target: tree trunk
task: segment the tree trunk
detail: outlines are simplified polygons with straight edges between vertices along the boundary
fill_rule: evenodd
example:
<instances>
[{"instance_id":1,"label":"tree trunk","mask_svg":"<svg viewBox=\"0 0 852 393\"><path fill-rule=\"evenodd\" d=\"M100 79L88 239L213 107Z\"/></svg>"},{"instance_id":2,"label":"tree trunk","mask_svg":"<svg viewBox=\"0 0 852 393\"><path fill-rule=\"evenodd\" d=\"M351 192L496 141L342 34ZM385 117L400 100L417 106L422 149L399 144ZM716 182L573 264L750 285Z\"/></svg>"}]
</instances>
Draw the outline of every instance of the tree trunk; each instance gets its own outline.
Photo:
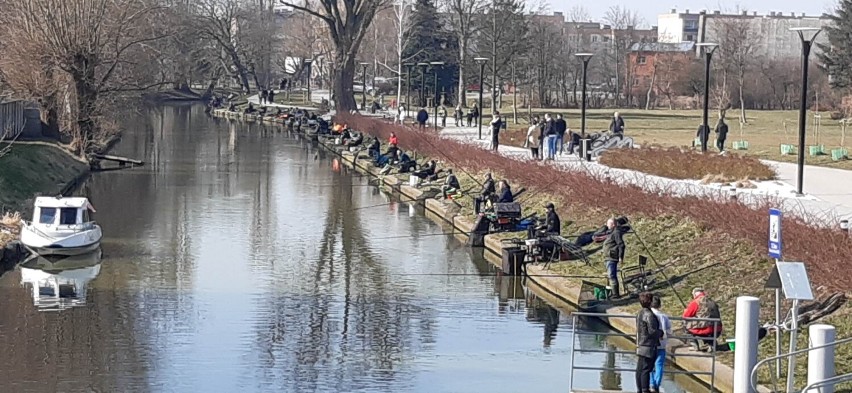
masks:
<instances>
[{"instance_id":1,"label":"tree trunk","mask_svg":"<svg viewBox=\"0 0 852 393\"><path fill-rule=\"evenodd\" d=\"M656 81L657 67L655 66L652 71L652 77L646 94L645 111L650 110L651 106L651 101L653 88Z\"/></svg>"},{"instance_id":2,"label":"tree trunk","mask_svg":"<svg viewBox=\"0 0 852 393\"><path fill-rule=\"evenodd\" d=\"M335 73L337 77L333 79L332 86L332 91L334 95L335 108L339 112L347 113L354 109L358 108L355 100L353 87L355 75L355 58L344 53L337 52L334 63Z\"/></svg>"},{"instance_id":3,"label":"tree trunk","mask_svg":"<svg viewBox=\"0 0 852 393\"><path fill-rule=\"evenodd\" d=\"M746 111L745 107L743 91L744 79L745 79L744 70L741 70L739 77L739 82L738 91L740 106L740 122L743 124L747 124Z\"/></svg>"},{"instance_id":4,"label":"tree trunk","mask_svg":"<svg viewBox=\"0 0 852 393\"><path fill-rule=\"evenodd\" d=\"M460 37L459 42L459 78L458 85L459 91L458 93L459 101L462 105L462 107L467 108L466 96L465 73L466 56L467 46L467 41L464 37ZM482 88L482 84L480 80L480 89Z\"/></svg>"},{"instance_id":5,"label":"tree trunk","mask_svg":"<svg viewBox=\"0 0 852 393\"><path fill-rule=\"evenodd\" d=\"M75 87L77 107L75 118L76 128L72 142L75 154L82 158L86 158L86 154L91 150L96 130L96 125L93 117L95 116L98 93L94 82L95 78L94 67L88 67L88 60L78 60L77 72L72 73Z\"/></svg>"}]
</instances>

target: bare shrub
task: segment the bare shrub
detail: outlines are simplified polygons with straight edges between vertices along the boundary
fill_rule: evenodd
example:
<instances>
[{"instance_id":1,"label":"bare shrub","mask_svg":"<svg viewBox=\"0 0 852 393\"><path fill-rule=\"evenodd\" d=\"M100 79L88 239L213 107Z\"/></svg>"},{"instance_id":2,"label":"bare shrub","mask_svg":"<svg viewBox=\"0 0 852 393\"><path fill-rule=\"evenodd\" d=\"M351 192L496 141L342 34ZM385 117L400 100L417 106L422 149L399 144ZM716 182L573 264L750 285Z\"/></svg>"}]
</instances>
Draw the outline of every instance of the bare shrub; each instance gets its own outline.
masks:
<instances>
[{"instance_id":1,"label":"bare shrub","mask_svg":"<svg viewBox=\"0 0 852 393\"><path fill-rule=\"evenodd\" d=\"M652 147L640 149L620 149L608 151L600 157L600 162L610 167L634 170L658 176L675 179L706 180L710 182L733 182L746 178L753 180L768 180L776 178L772 169L758 159L748 156L733 154L729 155L703 154L693 151L673 147L665 148Z\"/></svg>"}]
</instances>

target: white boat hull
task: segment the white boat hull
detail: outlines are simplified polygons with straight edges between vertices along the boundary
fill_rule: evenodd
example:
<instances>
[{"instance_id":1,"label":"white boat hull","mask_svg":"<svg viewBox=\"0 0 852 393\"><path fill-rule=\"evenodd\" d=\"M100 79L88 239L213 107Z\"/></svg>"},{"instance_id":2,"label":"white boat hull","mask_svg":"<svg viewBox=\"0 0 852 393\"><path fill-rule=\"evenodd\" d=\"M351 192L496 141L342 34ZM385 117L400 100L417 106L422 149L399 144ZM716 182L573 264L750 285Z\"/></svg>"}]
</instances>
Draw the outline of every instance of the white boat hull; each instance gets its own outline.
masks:
<instances>
[{"instance_id":1,"label":"white boat hull","mask_svg":"<svg viewBox=\"0 0 852 393\"><path fill-rule=\"evenodd\" d=\"M92 225L87 229L83 230L69 229L50 230L38 229L31 225L23 225L21 232L21 242L39 255L78 255L90 252L95 250L99 247L102 236L101 228L97 225Z\"/></svg>"}]
</instances>

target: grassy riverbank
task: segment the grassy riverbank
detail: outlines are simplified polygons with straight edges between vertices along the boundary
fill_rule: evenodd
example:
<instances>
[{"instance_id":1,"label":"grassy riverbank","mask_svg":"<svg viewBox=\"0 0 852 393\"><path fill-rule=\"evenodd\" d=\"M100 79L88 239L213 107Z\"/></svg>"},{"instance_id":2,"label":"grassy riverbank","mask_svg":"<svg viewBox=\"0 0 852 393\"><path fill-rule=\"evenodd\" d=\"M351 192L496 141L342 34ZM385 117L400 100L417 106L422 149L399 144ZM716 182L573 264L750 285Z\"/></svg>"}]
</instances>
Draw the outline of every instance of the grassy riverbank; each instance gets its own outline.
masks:
<instances>
[{"instance_id":1,"label":"grassy riverbank","mask_svg":"<svg viewBox=\"0 0 852 393\"><path fill-rule=\"evenodd\" d=\"M638 235L628 235L628 253L624 267L636 265L639 254L653 257L650 268L663 270L659 276L661 284L654 289L664 296L665 309L672 314L679 314L683 308L679 298L688 303L692 287L703 286L720 304L726 330L725 337L733 338L736 296L751 295L761 297L763 306L761 320L766 322L773 321L771 293L762 289L773 263L764 256L766 211L757 211L734 201L703 200L665 195L650 195L634 188L576 174L566 178L564 173L540 163L518 161L484 152L457 142L423 135L413 130L386 125L372 119L346 118L347 123L385 138L390 130L395 130L405 150L417 149L419 158L434 158L442 162L442 166L460 168L480 179L487 167L498 179L507 178L518 188L522 186L530 189L521 199L526 214L536 211L542 212L544 204L549 201L556 203L563 220L563 235L571 236L600 227L609 216L628 214ZM837 278L841 275L832 268L842 261L842 257L816 258L806 243L821 239L820 247L835 247L849 242L836 235L792 221L790 227L799 232L799 236L791 234L790 255L807 261L814 290L818 295L847 290ZM574 263L553 264L551 271L561 274L601 277L598 283L606 282L601 255L594 255L590 266ZM838 338L852 335L849 307L819 322L834 324L838 330ZM837 353L837 372L843 373L852 371L852 349L840 347ZM462 171L457 170L463 188L476 193L479 187L477 181ZM459 215L472 217L471 200L465 197L458 211ZM761 343L761 358L774 351L774 340L770 338ZM634 312L638 307L634 302L628 301L618 305L619 310ZM732 354L724 354L719 359L730 365L734 364ZM807 345L807 331L800 336L800 347ZM674 286L673 291L662 278L662 273L669 277ZM580 286L581 281L568 279L569 285ZM799 359L799 371L804 370L806 361ZM518 237L523 234L503 234Z\"/></svg>"},{"instance_id":2,"label":"grassy riverbank","mask_svg":"<svg viewBox=\"0 0 852 393\"><path fill-rule=\"evenodd\" d=\"M75 157L62 148L50 143L15 143L8 154L0 158L0 211L26 211L31 208L30 204L35 195L55 195L61 192L66 185L88 172L89 168L88 164Z\"/></svg>"}]
</instances>

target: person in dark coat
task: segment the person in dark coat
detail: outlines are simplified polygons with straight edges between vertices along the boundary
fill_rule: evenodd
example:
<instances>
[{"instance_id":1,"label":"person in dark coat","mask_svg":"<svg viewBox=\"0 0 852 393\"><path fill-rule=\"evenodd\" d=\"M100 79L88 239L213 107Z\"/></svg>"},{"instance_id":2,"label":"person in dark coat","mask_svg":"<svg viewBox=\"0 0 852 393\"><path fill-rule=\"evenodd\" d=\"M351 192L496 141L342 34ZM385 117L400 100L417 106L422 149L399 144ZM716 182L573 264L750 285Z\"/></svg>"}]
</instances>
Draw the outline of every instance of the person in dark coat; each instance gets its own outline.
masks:
<instances>
[{"instance_id":1,"label":"person in dark coat","mask_svg":"<svg viewBox=\"0 0 852 393\"><path fill-rule=\"evenodd\" d=\"M561 235L561 221L559 216L555 211L555 205L552 203L548 203L546 206L546 213L544 225L540 226L538 229L543 231L548 234Z\"/></svg>"},{"instance_id":2,"label":"person in dark coat","mask_svg":"<svg viewBox=\"0 0 852 393\"><path fill-rule=\"evenodd\" d=\"M624 257L626 250L626 246L623 240L621 229L616 223L615 218L610 218L606 224L610 232L609 235L603 243L603 253L606 265L608 275L614 298L620 297L620 290L618 276L618 265L623 262Z\"/></svg>"},{"instance_id":3,"label":"person in dark coat","mask_svg":"<svg viewBox=\"0 0 852 393\"><path fill-rule=\"evenodd\" d=\"M416 176L421 179L426 179L434 175L435 175L437 168L437 164L436 160L431 160L424 166L419 170L413 173Z\"/></svg>"},{"instance_id":4,"label":"person in dark coat","mask_svg":"<svg viewBox=\"0 0 852 393\"><path fill-rule=\"evenodd\" d=\"M696 136L699 140L702 148L708 144L709 139L710 129L709 125L706 127L702 124L698 126L698 129L696 133Z\"/></svg>"},{"instance_id":5,"label":"person in dark coat","mask_svg":"<svg viewBox=\"0 0 852 393\"><path fill-rule=\"evenodd\" d=\"M428 120L429 116L428 112L425 108L421 108L418 112L417 114L417 118L418 124L420 129L424 129Z\"/></svg>"},{"instance_id":6,"label":"person in dark coat","mask_svg":"<svg viewBox=\"0 0 852 393\"><path fill-rule=\"evenodd\" d=\"M564 119L562 114L557 114L556 120L554 120L554 127L556 131L556 143L560 157L563 153L566 132L568 128L568 124Z\"/></svg>"},{"instance_id":7,"label":"person in dark coat","mask_svg":"<svg viewBox=\"0 0 852 393\"><path fill-rule=\"evenodd\" d=\"M514 196L510 186L506 180L501 180L501 187L499 196L498 203L509 203L514 202Z\"/></svg>"},{"instance_id":8,"label":"person in dark coat","mask_svg":"<svg viewBox=\"0 0 852 393\"><path fill-rule=\"evenodd\" d=\"M265 89L261 91L260 95L260 99L259 103L262 105L266 103L267 101L268 93Z\"/></svg>"},{"instance_id":9,"label":"person in dark coat","mask_svg":"<svg viewBox=\"0 0 852 393\"><path fill-rule=\"evenodd\" d=\"M274 104L274 98L275 94L274 90L270 89L269 88L267 95L267 102L270 104Z\"/></svg>"},{"instance_id":10,"label":"person in dark coat","mask_svg":"<svg viewBox=\"0 0 852 393\"><path fill-rule=\"evenodd\" d=\"M444 183L441 188L443 198L446 199L448 198L448 194L453 193L461 189L458 179L450 167L447 171L447 176Z\"/></svg>"},{"instance_id":11,"label":"person in dark coat","mask_svg":"<svg viewBox=\"0 0 852 393\"><path fill-rule=\"evenodd\" d=\"M717 134L716 145L720 152L724 152L726 137L727 139L728 127L724 120L724 116L720 115L718 124L716 126L715 133Z\"/></svg>"},{"instance_id":12,"label":"person in dark coat","mask_svg":"<svg viewBox=\"0 0 852 393\"><path fill-rule=\"evenodd\" d=\"M651 304L653 299L653 294L649 292L642 292L639 296L639 301L642 308L639 312L636 319L636 343L637 347L636 351L637 355L636 381L637 391L643 393L651 393L650 381L651 373L654 368L654 364L658 347L663 336L663 331L660 327L660 321L651 308Z\"/></svg>"},{"instance_id":13,"label":"person in dark coat","mask_svg":"<svg viewBox=\"0 0 852 393\"><path fill-rule=\"evenodd\" d=\"M619 112L614 112L614 114L611 122L609 128L610 131L615 134L623 137L624 129L625 126L624 121Z\"/></svg>"},{"instance_id":14,"label":"person in dark coat","mask_svg":"<svg viewBox=\"0 0 852 393\"><path fill-rule=\"evenodd\" d=\"M503 120L502 120L498 111L494 111L494 117L490 123L491 135L491 146L493 151L497 151L499 146L499 134L503 125Z\"/></svg>"},{"instance_id":15,"label":"person in dark coat","mask_svg":"<svg viewBox=\"0 0 852 393\"><path fill-rule=\"evenodd\" d=\"M481 204L490 199L492 195L496 193L496 188L491 173L486 174L486 179L482 186L482 190L479 196L475 198L474 210L477 215L480 213Z\"/></svg>"}]
</instances>

